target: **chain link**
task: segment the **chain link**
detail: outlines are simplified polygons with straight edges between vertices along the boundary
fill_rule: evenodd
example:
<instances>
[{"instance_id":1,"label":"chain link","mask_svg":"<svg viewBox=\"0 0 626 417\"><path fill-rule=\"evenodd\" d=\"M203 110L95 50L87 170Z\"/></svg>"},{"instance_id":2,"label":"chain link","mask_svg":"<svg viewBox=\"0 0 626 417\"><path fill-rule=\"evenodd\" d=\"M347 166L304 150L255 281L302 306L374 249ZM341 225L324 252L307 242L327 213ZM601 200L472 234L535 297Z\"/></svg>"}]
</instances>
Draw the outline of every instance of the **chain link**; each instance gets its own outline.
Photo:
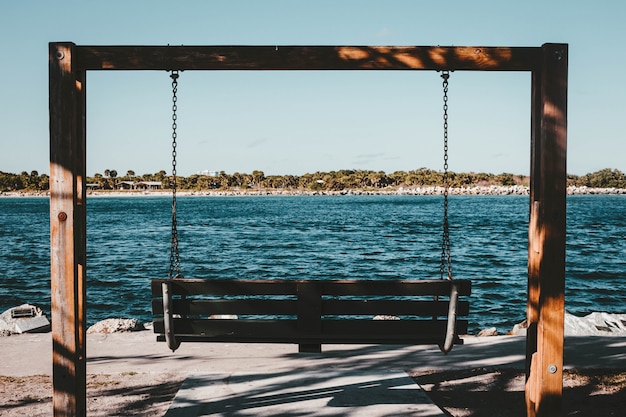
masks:
<instances>
[{"instance_id":1,"label":"chain link","mask_svg":"<svg viewBox=\"0 0 626 417\"><path fill-rule=\"evenodd\" d=\"M177 163L176 159L177 155L177 105L178 71L171 71L172 87L172 184L172 222L171 233L170 256L169 278L182 278L178 241L177 218L177 204L176 200L177 184L177 171L176 169Z\"/></svg>"},{"instance_id":2,"label":"chain link","mask_svg":"<svg viewBox=\"0 0 626 417\"><path fill-rule=\"evenodd\" d=\"M448 162L448 87L449 71L443 71L441 75L443 91L443 112L444 160L443 183L444 209L441 258L440 270L441 280L445 274L450 281L452 278L452 268L449 231L448 205L449 187Z\"/></svg>"}]
</instances>

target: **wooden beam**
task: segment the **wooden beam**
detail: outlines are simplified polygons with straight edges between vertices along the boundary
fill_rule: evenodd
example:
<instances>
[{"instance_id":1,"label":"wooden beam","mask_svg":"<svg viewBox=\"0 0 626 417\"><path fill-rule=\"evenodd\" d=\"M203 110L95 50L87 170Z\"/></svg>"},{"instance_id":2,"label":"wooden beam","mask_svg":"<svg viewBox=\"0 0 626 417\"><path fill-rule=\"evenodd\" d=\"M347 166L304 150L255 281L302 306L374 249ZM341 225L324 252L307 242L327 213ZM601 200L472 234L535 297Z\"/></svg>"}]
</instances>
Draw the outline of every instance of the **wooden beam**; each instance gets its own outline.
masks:
<instances>
[{"instance_id":1,"label":"wooden beam","mask_svg":"<svg viewBox=\"0 0 626 417\"><path fill-rule=\"evenodd\" d=\"M85 300L86 296L85 273L86 252L85 169L85 71L76 70L74 63L76 48L72 43L49 44L49 99L50 121L50 172L51 294L53 354L53 411L55 416L86 416L86 397Z\"/></svg>"},{"instance_id":2,"label":"wooden beam","mask_svg":"<svg viewBox=\"0 0 626 417\"><path fill-rule=\"evenodd\" d=\"M497 47L381 46L79 46L80 63L87 70L294 70L443 70L518 71L532 71L539 60L541 49L534 47Z\"/></svg>"},{"instance_id":3,"label":"wooden beam","mask_svg":"<svg viewBox=\"0 0 626 417\"><path fill-rule=\"evenodd\" d=\"M568 47L563 44L545 44L542 49L542 64L538 73L533 75L533 95L531 160L531 207L529 237L529 293L527 315L529 322L527 341L527 374L526 393L527 413L529 417L545 417L562 416L562 384L564 329L565 252L566 224L566 172Z\"/></svg>"}]
</instances>

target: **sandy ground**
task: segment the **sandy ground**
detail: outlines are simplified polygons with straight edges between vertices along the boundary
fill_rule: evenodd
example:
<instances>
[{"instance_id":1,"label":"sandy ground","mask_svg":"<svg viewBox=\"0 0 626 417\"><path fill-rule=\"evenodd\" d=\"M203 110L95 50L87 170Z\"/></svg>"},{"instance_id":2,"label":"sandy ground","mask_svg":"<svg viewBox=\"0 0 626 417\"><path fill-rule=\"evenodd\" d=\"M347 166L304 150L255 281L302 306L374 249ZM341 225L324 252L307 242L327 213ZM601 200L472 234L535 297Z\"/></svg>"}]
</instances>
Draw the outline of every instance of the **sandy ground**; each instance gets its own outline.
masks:
<instances>
[{"instance_id":1,"label":"sandy ground","mask_svg":"<svg viewBox=\"0 0 626 417\"><path fill-rule=\"evenodd\" d=\"M525 417L524 392L524 376L518 369L481 369L412 372L412 375L434 402L452 417L503 417ZM149 374L128 372L114 375L104 374L88 375L87 394L88 416L164 416L185 376L177 373ZM626 405L626 372L620 371L587 369L574 371L566 371L564 381L564 416L623 416ZM0 416L49 416L52 412L52 383L49 374L18 377L0 376Z\"/></svg>"},{"instance_id":2,"label":"sandy ground","mask_svg":"<svg viewBox=\"0 0 626 417\"><path fill-rule=\"evenodd\" d=\"M436 404L450 416L458 417L525 416L524 391L524 375L520 367L524 338L482 338L456 349L447 357L434 350L421 348L333 347L319 357L300 357L290 345L248 345L188 344L174 354L167 352L162 344L152 343L153 335L141 331L142 335L94 335L87 340L91 350L88 361L87 390L88 416L164 416L186 376L193 371L236 370L246 369L259 373L299 372L314 367L340 373L343 366L347 369L400 368L408 372ZM570 364L564 373L563 416L622 416L626 407L626 340L620 337L611 339L591 338L577 339L569 343L565 361L580 363L580 368ZM47 416L52 414L52 386L49 361L50 341L47 335L23 335L0 339L0 348L4 355L19 357L15 362L0 364L0 416Z\"/></svg>"},{"instance_id":3,"label":"sandy ground","mask_svg":"<svg viewBox=\"0 0 626 417\"><path fill-rule=\"evenodd\" d=\"M185 377L180 374L148 374L127 372L113 375L106 374L88 375L87 380L87 411L89 416L164 416ZM33 375L20 377L0 376L0 416L52 416L52 377L48 375Z\"/></svg>"},{"instance_id":4,"label":"sandy ground","mask_svg":"<svg viewBox=\"0 0 626 417\"><path fill-rule=\"evenodd\" d=\"M526 376L519 370L511 369L497 369L477 368L477 369L431 372L416 372L412 374L433 401L451 416L458 417L525 417L524 381ZM626 405L626 372L617 370L591 369L565 370L564 375L563 406L563 416L590 417L623 416Z\"/></svg>"}]
</instances>

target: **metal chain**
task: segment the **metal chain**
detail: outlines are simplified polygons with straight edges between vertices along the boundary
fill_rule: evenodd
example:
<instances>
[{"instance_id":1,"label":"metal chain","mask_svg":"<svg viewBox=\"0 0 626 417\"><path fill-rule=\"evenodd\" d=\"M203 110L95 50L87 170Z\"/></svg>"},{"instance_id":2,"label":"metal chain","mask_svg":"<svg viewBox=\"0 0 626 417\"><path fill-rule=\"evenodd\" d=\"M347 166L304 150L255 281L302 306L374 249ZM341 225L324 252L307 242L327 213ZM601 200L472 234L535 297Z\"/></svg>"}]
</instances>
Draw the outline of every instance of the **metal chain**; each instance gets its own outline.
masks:
<instances>
[{"instance_id":1,"label":"metal chain","mask_svg":"<svg viewBox=\"0 0 626 417\"><path fill-rule=\"evenodd\" d=\"M440 270L441 280L447 273L447 279L452 280L452 267L450 245L448 209L449 184L448 167L448 87L449 71L442 71L441 76L443 80L443 103L444 157L443 188L444 204L443 231L442 236L442 246Z\"/></svg>"},{"instance_id":2,"label":"metal chain","mask_svg":"<svg viewBox=\"0 0 626 417\"><path fill-rule=\"evenodd\" d=\"M172 220L171 233L170 256L169 278L182 278L178 241L177 218L177 204L176 200L177 184L177 172L176 167L177 163L176 159L177 153L176 149L177 145L177 105L178 71L171 71L172 87Z\"/></svg>"}]
</instances>

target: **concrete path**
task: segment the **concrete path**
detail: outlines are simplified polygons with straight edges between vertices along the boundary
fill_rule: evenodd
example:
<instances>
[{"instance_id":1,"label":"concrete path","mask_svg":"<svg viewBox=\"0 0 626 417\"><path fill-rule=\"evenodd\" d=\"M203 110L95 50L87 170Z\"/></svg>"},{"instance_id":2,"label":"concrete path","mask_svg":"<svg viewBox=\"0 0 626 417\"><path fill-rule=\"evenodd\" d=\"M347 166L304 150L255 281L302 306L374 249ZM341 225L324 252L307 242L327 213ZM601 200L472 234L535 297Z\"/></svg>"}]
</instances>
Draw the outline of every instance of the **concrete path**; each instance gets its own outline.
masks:
<instances>
[{"instance_id":1,"label":"concrete path","mask_svg":"<svg viewBox=\"0 0 626 417\"><path fill-rule=\"evenodd\" d=\"M172 354L163 343L157 343L151 331L133 333L87 335L87 374L118 374L126 372L151 373L180 373L187 377L167 416L201 416L205 415L242 416L284 415L289 416L319 415L324 416L376 416L381 415L445 416L407 375L408 370L426 370L467 369L483 367L524 369L525 355L525 340L524 336L467 337L463 346L457 346L446 356L435 346L324 345L322 354L298 354L296 345L264 344L186 343ZM0 347L4 360L0 362L0 375L15 376L51 374L52 342L51 333L43 334L27 334L0 338ZM626 369L626 337L593 337L567 337L565 343L565 368L595 368Z\"/></svg>"},{"instance_id":2,"label":"concrete path","mask_svg":"<svg viewBox=\"0 0 626 417\"><path fill-rule=\"evenodd\" d=\"M445 417L445 415L405 372L366 371L356 372L336 369L329 372L323 371L309 371L301 373L286 373L265 375L245 373L223 374L196 374L188 376L165 417L228 416L361 416L365 417L392 416L428 416Z\"/></svg>"},{"instance_id":3,"label":"concrete path","mask_svg":"<svg viewBox=\"0 0 626 417\"><path fill-rule=\"evenodd\" d=\"M446 356L434 346L324 345L322 354L298 354L296 345L272 344L185 343L173 354L164 343L158 343L150 330L135 333L91 334L87 337L87 373L158 372L176 372L188 374L210 372L234 372L239 371L260 373L311 370L327 370L331 368L340 368L354 370L406 370L469 369L477 367L501 367L524 369L525 353L525 336L467 337L464 345L457 346ZM52 344L51 333L41 334L26 334L0 338L0 350L4 359L0 362L0 375L13 376L52 374ZM565 337L565 368L603 368L626 369L626 337Z\"/></svg>"}]
</instances>

